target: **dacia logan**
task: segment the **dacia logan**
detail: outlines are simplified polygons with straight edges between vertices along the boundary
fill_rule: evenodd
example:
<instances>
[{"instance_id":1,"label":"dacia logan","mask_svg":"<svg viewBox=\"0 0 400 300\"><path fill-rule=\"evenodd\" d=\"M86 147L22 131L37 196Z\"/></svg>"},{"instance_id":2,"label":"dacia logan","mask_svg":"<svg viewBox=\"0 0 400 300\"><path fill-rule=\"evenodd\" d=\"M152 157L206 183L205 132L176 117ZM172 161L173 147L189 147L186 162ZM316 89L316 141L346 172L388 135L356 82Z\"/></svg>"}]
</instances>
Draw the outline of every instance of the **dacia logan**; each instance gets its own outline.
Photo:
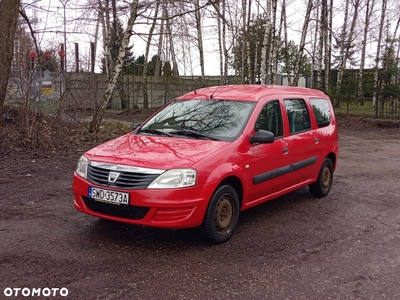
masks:
<instances>
[{"instance_id":1,"label":"dacia logan","mask_svg":"<svg viewBox=\"0 0 400 300\"><path fill-rule=\"evenodd\" d=\"M169 102L131 132L87 151L79 160L73 180L74 205L79 211L101 218L125 223L164 228L183 228L198 227L201 234L209 243L218 244L228 241L234 233L240 212L308 185L312 197L326 197L331 189L338 158L338 132L333 108L329 97L320 91L306 88L264 85L226 85L199 89L186 94Z\"/></svg>"}]
</instances>

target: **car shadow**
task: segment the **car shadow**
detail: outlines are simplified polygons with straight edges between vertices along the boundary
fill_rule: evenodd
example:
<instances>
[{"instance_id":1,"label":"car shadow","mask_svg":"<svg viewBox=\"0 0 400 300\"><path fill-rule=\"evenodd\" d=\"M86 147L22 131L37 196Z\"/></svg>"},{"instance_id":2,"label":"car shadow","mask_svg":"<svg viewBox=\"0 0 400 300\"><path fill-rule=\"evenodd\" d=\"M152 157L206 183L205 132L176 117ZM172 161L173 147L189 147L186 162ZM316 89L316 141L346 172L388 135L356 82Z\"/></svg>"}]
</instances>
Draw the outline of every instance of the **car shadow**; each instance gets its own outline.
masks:
<instances>
[{"instance_id":1,"label":"car shadow","mask_svg":"<svg viewBox=\"0 0 400 300\"><path fill-rule=\"evenodd\" d=\"M93 243L97 248L98 243L106 243L132 248L143 248L147 250L158 250L163 249L169 251L186 251L189 249L203 249L214 246L206 243L201 237L197 228L181 229L163 229L133 225L101 219L92 219L91 223L83 232L86 236L86 242ZM284 196L246 210L240 213L239 220L235 233L232 238L227 244L232 243L241 242L236 237L237 234L246 235L247 239L252 236L254 232L254 228L262 226L276 227L276 220L283 219L287 219L287 214L299 207L305 203L317 200L311 197L307 189L301 189Z\"/></svg>"}]
</instances>

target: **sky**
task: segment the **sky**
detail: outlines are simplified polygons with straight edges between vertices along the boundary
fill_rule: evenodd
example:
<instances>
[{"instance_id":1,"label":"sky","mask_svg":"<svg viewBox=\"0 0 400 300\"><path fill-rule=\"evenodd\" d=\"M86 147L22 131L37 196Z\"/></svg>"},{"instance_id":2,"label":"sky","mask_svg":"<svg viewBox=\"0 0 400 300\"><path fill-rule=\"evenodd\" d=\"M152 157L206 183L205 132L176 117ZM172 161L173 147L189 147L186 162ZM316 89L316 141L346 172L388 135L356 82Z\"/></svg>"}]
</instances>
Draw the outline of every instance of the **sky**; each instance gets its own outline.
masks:
<instances>
[{"instance_id":1,"label":"sky","mask_svg":"<svg viewBox=\"0 0 400 300\"><path fill-rule=\"evenodd\" d=\"M68 61L72 62L74 51L75 43L79 43L79 49L80 55L83 65L87 64L89 60L89 52L90 42L95 41L94 34L96 30L96 22L83 22L86 16L82 15L82 11L75 8L86 3L86 0L39 0L36 4L39 8L35 10L29 10L33 16L32 20L38 22L33 22L34 29L39 32L37 36L40 44L42 48L53 48L67 40L67 53ZM287 10L289 33L289 40L293 40L298 44L299 42L301 29L303 25L304 13L301 8L305 8L305 0L287 0L288 5ZM205 55L205 71L206 75L219 75L219 63L218 40L215 34L212 34L210 28L205 29L204 39ZM134 35L131 39L131 45L133 45L133 52L136 57L144 54L146 44L143 38ZM335 10L334 27L334 33L343 24L343 14L338 5ZM193 71L187 70L187 74L183 74L181 69L181 75L200 75L200 68L197 58L193 64ZM376 44L368 44L368 51L371 55L371 59L366 63L373 64L374 53L376 50ZM149 28L135 25L134 30L146 32ZM390 0L388 8L394 10L396 7L396 0ZM99 41L97 55L99 63L101 55L101 41ZM391 18L391 23L390 30L394 31L395 18ZM153 48L151 51L150 57L156 53L157 49ZM198 51L194 46L191 51L197 55ZM369 37L373 38L374 31L372 29ZM64 35L64 15L65 17L65 24L66 32ZM32 2L31 0L25 0L26 4ZM278 12L278 19L281 17ZM205 25L209 24L206 20ZM100 70L97 66L96 71Z\"/></svg>"}]
</instances>

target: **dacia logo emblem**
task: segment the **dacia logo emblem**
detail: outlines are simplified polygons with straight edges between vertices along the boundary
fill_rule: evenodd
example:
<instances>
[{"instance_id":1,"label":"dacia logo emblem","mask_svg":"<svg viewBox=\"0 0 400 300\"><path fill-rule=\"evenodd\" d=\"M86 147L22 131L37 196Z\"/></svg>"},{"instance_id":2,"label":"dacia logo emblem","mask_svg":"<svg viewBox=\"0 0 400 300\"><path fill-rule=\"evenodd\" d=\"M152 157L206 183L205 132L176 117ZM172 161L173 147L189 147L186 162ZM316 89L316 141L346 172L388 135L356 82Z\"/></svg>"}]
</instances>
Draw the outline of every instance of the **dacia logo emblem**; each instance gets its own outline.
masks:
<instances>
[{"instance_id":1,"label":"dacia logo emblem","mask_svg":"<svg viewBox=\"0 0 400 300\"><path fill-rule=\"evenodd\" d=\"M112 171L110 171L108 177L108 182L111 183L115 183L116 179L117 180L121 173Z\"/></svg>"}]
</instances>

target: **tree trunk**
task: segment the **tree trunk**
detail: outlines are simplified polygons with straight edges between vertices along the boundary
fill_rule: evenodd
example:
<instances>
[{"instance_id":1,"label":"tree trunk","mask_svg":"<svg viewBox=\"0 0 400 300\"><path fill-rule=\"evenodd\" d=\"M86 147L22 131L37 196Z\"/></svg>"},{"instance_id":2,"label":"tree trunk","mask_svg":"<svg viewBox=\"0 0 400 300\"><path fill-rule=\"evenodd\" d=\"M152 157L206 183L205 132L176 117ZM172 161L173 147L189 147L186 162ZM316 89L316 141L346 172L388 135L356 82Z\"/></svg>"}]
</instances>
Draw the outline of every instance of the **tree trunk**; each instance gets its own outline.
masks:
<instances>
[{"instance_id":1,"label":"tree trunk","mask_svg":"<svg viewBox=\"0 0 400 300\"><path fill-rule=\"evenodd\" d=\"M370 23L372 17L375 0L369 1L371 0L367 0L366 4L366 8L365 21L363 34L362 49L360 64L359 77L358 98L359 103L364 106L364 93L363 78L365 65L366 53L366 49L368 34Z\"/></svg>"},{"instance_id":2,"label":"tree trunk","mask_svg":"<svg viewBox=\"0 0 400 300\"><path fill-rule=\"evenodd\" d=\"M381 17L379 25L379 34L377 44L374 72L374 84L373 101L372 105L376 108L375 113L376 118L378 114L378 105L377 101L379 101L379 86L378 81L379 67L382 37L383 35L383 31L385 20L386 8L387 4L387 0L382 0L382 4Z\"/></svg>"},{"instance_id":3,"label":"tree trunk","mask_svg":"<svg viewBox=\"0 0 400 300\"><path fill-rule=\"evenodd\" d=\"M103 6L102 1L98 0L99 10L99 14L101 15L101 19L103 36L103 49L104 53L105 65L107 77L109 80L110 76L110 73L114 66L113 65L113 61L112 59L110 46L111 40L111 26L109 6L109 1L105 1L105 6Z\"/></svg>"},{"instance_id":4,"label":"tree trunk","mask_svg":"<svg viewBox=\"0 0 400 300\"><path fill-rule=\"evenodd\" d=\"M277 4L277 0L272 0L272 14L271 31L270 36L271 42L269 58L270 58L268 64L269 62L270 76L270 84L275 84L276 80L277 67L276 69L275 66L277 66L276 62L277 58L277 40L278 38L275 32L276 32L276 18Z\"/></svg>"},{"instance_id":5,"label":"tree trunk","mask_svg":"<svg viewBox=\"0 0 400 300\"><path fill-rule=\"evenodd\" d=\"M149 107L148 102L147 79L147 75L149 56L149 52L153 35L153 34L157 20L158 13L159 9L160 0L156 0L156 6L155 10L154 17L149 33L146 45L145 56L144 60L143 75L143 108L146 109Z\"/></svg>"},{"instance_id":6,"label":"tree trunk","mask_svg":"<svg viewBox=\"0 0 400 300\"><path fill-rule=\"evenodd\" d=\"M345 5L344 15L344 19L342 27L339 47L340 45L339 64L338 74L337 81L337 89L339 96L340 94L342 79L345 67L346 60L345 57L345 52L347 31L347 27L349 11L349 0L346 0ZM336 97L335 102L335 107L339 107L340 105L340 97Z\"/></svg>"},{"instance_id":7,"label":"tree trunk","mask_svg":"<svg viewBox=\"0 0 400 300\"><path fill-rule=\"evenodd\" d=\"M222 0L222 22L223 20L222 27L222 42L224 57L224 65L223 80L223 84L225 85L227 84L228 72L228 60L229 60L227 47L226 44L226 17L225 19L226 13L226 4L225 0Z\"/></svg>"},{"instance_id":8,"label":"tree trunk","mask_svg":"<svg viewBox=\"0 0 400 300\"><path fill-rule=\"evenodd\" d=\"M243 82L244 84L246 75L245 71L247 46L246 47L247 43L248 36L247 38L246 21L246 10L247 4L246 0L242 0L242 37L243 41L241 47L241 66L242 84Z\"/></svg>"},{"instance_id":9,"label":"tree trunk","mask_svg":"<svg viewBox=\"0 0 400 300\"><path fill-rule=\"evenodd\" d=\"M7 91L8 81L13 57L14 43L14 39L16 30L20 0L0 0L0 29L1 27L0 35L1 39L0 48L0 126L4 126L4 104L5 98Z\"/></svg>"},{"instance_id":10,"label":"tree trunk","mask_svg":"<svg viewBox=\"0 0 400 300\"><path fill-rule=\"evenodd\" d=\"M312 65L311 70L312 72L310 81L311 81L310 85L312 88L316 88L316 74L315 70L317 69L316 56L317 58L317 46L319 27L319 9L316 9L315 12L315 18L314 16L315 23L315 27L313 43L312 48Z\"/></svg>"},{"instance_id":11,"label":"tree trunk","mask_svg":"<svg viewBox=\"0 0 400 300\"><path fill-rule=\"evenodd\" d=\"M324 68L325 72L324 81L325 90L329 95L330 87L330 80L329 82L330 76L330 51L331 47L329 35L330 29L328 23L328 19L330 18L329 11L327 3L327 0L323 0L322 3L323 9L322 7L323 12L321 16L321 20L322 22L321 26L323 27L324 39L325 50L323 51L325 52L324 59Z\"/></svg>"},{"instance_id":12,"label":"tree trunk","mask_svg":"<svg viewBox=\"0 0 400 300\"><path fill-rule=\"evenodd\" d=\"M395 29L393 35L393 36L390 40L390 44L388 48L389 49L393 49L393 56L394 54L394 46L395 42L396 42L400 41L396 39L398 28L399 30L400 22L400 16L397 20ZM391 79L390 80L390 84L393 84L398 82L398 76L392 74L391 76L390 74ZM398 67L396 57L393 57L394 62L396 63L396 67Z\"/></svg>"},{"instance_id":13,"label":"tree trunk","mask_svg":"<svg viewBox=\"0 0 400 300\"><path fill-rule=\"evenodd\" d=\"M300 74L300 70L302 61L303 53L304 55L305 42L309 24L310 20L310 17L313 6L313 1L309 0L308 3L305 17L300 41L299 50L296 60L296 64L294 72L293 86L297 86L298 84Z\"/></svg>"},{"instance_id":14,"label":"tree trunk","mask_svg":"<svg viewBox=\"0 0 400 300\"><path fill-rule=\"evenodd\" d=\"M202 87L205 87L205 75L204 54L203 43L202 28L202 24L200 6L199 0L196 0L196 6L195 17L196 23L197 39L199 54L200 63L201 75L201 83Z\"/></svg>"},{"instance_id":15,"label":"tree trunk","mask_svg":"<svg viewBox=\"0 0 400 300\"><path fill-rule=\"evenodd\" d=\"M161 0L163 4L162 5L162 12L163 10L160 28L159 38L157 55L157 59L155 69L155 77L157 77L161 76L161 72L162 68L161 63L162 65L161 57L163 45L164 31L164 24L166 17L166 7L165 0Z\"/></svg>"},{"instance_id":16,"label":"tree trunk","mask_svg":"<svg viewBox=\"0 0 400 300\"><path fill-rule=\"evenodd\" d=\"M170 20L167 9L166 11L166 25L169 41L169 48L171 56L172 64L172 75L175 76L179 76L177 60L176 59L175 47L174 46L173 37L171 27Z\"/></svg>"},{"instance_id":17,"label":"tree trunk","mask_svg":"<svg viewBox=\"0 0 400 300\"><path fill-rule=\"evenodd\" d=\"M133 0L131 5L130 14L126 29L123 36L118 55L116 64L111 76L110 76L108 84L105 92L99 105L95 111L93 117L92 121L89 128L89 133L98 132L100 127L101 122L106 108L110 100L118 78L121 71L125 56L126 52L126 48L129 44L129 40L132 34L132 28L135 21L137 17L138 0Z\"/></svg>"},{"instance_id":18,"label":"tree trunk","mask_svg":"<svg viewBox=\"0 0 400 300\"><path fill-rule=\"evenodd\" d=\"M319 28L319 40L317 50L317 57L316 61L317 67L317 88L322 90L323 89L322 80L322 73L323 61L324 43L323 26L320 25ZM323 9L321 7L321 14L323 13Z\"/></svg>"},{"instance_id":19,"label":"tree trunk","mask_svg":"<svg viewBox=\"0 0 400 300\"><path fill-rule=\"evenodd\" d=\"M400 50L400 46L399 44L397 48L396 61L396 66L399 67L399 58ZM399 82L399 78L397 75L395 83L398 84ZM399 36L397 39L399 42L400 40L400 33Z\"/></svg>"},{"instance_id":20,"label":"tree trunk","mask_svg":"<svg viewBox=\"0 0 400 300\"><path fill-rule=\"evenodd\" d=\"M271 0L266 0L266 13L265 32L262 45L261 54L260 73L260 77L261 83L267 83L268 65L270 44L271 40L271 29L272 25L271 22L271 13L272 5Z\"/></svg>"},{"instance_id":21,"label":"tree trunk","mask_svg":"<svg viewBox=\"0 0 400 300\"><path fill-rule=\"evenodd\" d=\"M281 12L281 16L279 24L278 31L277 35L275 39L276 40L276 44L275 48L276 48L275 52L274 67L274 71L276 75L278 71L279 60L276 54L280 52L280 48L277 47L281 47L278 41L279 41L283 38L281 38L282 34L283 26L284 21L283 12ZM290 77L289 75L288 78ZM275 81L276 83L276 78ZM278 84L280 84L279 82Z\"/></svg>"},{"instance_id":22,"label":"tree trunk","mask_svg":"<svg viewBox=\"0 0 400 300\"><path fill-rule=\"evenodd\" d=\"M349 0L346 1L346 6L345 19L342 30L342 36L340 56L339 73L338 72L337 88L340 94L344 71L346 67L347 59L349 58L349 54L352 43L353 37L354 32L358 14L359 0L356 0L354 4L354 15L351 24L349 32L347 26L348 14L348 10ZM336 100L335 106L339 108L340 102L340 96Z\"/></svg>"},{"instance_id":23,"label":"tree trunk","mask_svg":"<svg viewBox=\"0 0 400 300\"><path fill-rule=\"evenodd\" d=\"M220 81L220 85L222 85L224 80L224 74L223 69L224 71L223 65L224 57L222 41L222 25L223 21L219 12L218 15L217 19L218 31L218 44L219 52L218 50L219 56L219 61ZM221 10L221 2L219 1L217 2L218 12L222 11Z\"/></svg>"},{"instance_id":24,"label":"tree trunk","mask_svg":"<svg viewBox=\"0 0 400 300\"><path fill-rule=\"evenodd\" d=\"M290 67L290 61L288 43L287 23L286 4L286 0L283 0L282 3L282 16L281 18L283 22L284 41L285 49L286 49L285 54L285 62L287 74L288 84L290 87L292 84L292 77L291 75L292 71Z\"/></svg>"},{"instance_id":25,"label":"tree trunk","mask_svg":"<svg viewBox=\"0 0 400 300\"><path fill-rule=\"evenodd\" d=\"M250 28L251 18L251 0L249 0L248 5L247 20L247 24L246 29L247 27L246 34L246 52L245 50L246 60L245 72L243 78L243 79L245 83L249 83L250 81L250 76L251 74L250 69L251 63L250 50L251 50L249 28Z\"/></svg>"}]
</instances>

